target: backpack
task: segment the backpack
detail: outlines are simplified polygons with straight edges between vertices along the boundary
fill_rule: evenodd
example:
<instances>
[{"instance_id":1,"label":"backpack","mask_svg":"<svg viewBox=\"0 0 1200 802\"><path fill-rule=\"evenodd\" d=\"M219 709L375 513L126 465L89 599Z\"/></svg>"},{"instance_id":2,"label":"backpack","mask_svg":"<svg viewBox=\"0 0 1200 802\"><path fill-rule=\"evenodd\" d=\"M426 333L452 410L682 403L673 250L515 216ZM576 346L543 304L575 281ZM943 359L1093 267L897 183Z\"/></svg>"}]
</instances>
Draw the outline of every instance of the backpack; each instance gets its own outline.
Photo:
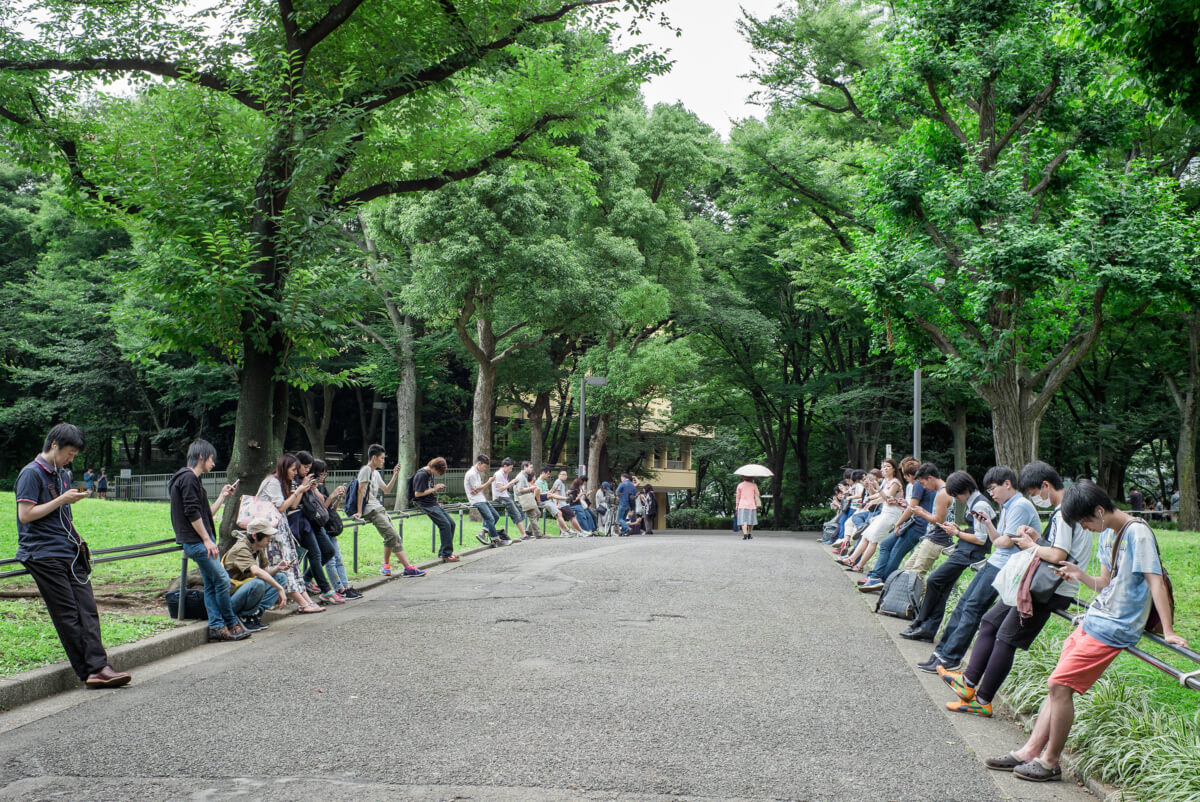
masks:
<instances>
[{"instance_id":1,"label":"backpack","mask_svg":"<svg viewBox=\"0 0 1200 802\"><path fill-rule=\"evenodd\" d=\"M915 619L919 611L925 590L924 581L916 570L897 570L887 578L874 612L909 620Z\"/></svg>"},{"instance_id":2,"label":"backpack","mask_svg":"<svg viewBox=\"0 0 1200 802\"><path fill-rule=\"evenodd\" d=\"M823 524L823 538L831 542L835 540L840 530L838 519L839 519L840 515L828 521Z\"/></svg>"},{"instance_id":3,"label":"backpack","mask_svg":"<svg viewBox=\"0 0 1200 802\"><path fill-rule=\"evenodd\" d=\"M415 482L416 476L425 468L422 468L407 479L407 508L415 508Z\"/></svg>"},{"instance_id":4,"label":"backpack","mask_svg":"<svg viewBox=\"0 0 1200 802\"><path fill-rule=\"evenodd\" d=\"M358 494L359 483L357 477L348 484L344 505L344 511L347 516L352 517L357 514ZM364 497L364 505L366 500Z\"/></svg>"}]
</instances>

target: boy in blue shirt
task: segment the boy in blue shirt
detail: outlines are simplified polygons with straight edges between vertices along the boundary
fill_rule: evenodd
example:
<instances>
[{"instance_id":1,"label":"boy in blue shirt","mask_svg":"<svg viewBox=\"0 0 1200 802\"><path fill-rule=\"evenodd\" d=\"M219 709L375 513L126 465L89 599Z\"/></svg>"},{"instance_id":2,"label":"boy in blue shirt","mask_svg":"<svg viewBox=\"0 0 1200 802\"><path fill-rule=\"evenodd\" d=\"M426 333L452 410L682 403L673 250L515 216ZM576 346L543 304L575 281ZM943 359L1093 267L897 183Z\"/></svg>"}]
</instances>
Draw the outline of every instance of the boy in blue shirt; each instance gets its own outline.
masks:
<instances>
[{"instance_id":1,"label":"boy in blue shirt","mask_svg":"<svg viewBox=\"0 0 1200 802\"><path fill-rule=\"evenodd\" d=\"M1154 534L1145 522L1115 508L1105 491L1090 482L1074 484L1065 491L1060 511L1068 527L1078 523L1083 529L1100 534L1098 552L1102 568L1099 578L1086 574L1080 566L1063 560L1057 572L1067 581L1079 581L1098 592L1080 624L1065 641L1060 658L1048 681L1049 689L1026 745L1017 750L985 762L990 770L1011 771L1021 779L1038 782L1061 780L1060 758L1074 719L1073 693L1084 693L1091 688L1121 651L1139 642L1153 606L1161 619L1164 641L1185 648L1188 642L1173 630L1173 611Z\"/></svg>"}]
</instances>

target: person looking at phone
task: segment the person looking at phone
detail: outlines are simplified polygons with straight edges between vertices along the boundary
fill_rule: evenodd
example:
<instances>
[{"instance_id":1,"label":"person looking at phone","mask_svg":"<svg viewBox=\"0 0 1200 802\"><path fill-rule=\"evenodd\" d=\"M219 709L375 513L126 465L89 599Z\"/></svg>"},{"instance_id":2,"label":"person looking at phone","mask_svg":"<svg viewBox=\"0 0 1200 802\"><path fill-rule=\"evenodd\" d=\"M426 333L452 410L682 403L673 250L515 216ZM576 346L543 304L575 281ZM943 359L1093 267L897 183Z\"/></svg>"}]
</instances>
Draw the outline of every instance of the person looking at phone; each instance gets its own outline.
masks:
<instances>
[{"instance_id":1,"label":"person looking at phone","mask_svg":"<svg viewBox=\"0 0 1200 802\"><path fill-rule=\"evenodd\" d=\"M232 594L231 603L234 611L248 631L253 632L267 629L268 625L261 621L262 614L273 607L284 608L287 604L287 595L282 583L287 566L284 561L272 566L268 562L266 554L270 541L278 532L269 520L262 518L250 520L244 535L239 537L223 556L221 562L229 576Z\"/></svg>"},{"instance_id":2,"label":"person looking at phone","mask_svg":"<svg viewBox=\"0 0 1200 802\"><path fill-rule=\"evenodd\" d=\"M1073 484L1063 495L1060 511L1067 527L1077 523L1085 530L1099 534L1098 554L1101 565L1100 576L1089 576L1080 565L1062 560L1057 573L1068 581L1079 582L1098 592L1081 621L1064 643L1061 655L1048 681L1049 692L1036 718L1029 739L1021 748L984 762L988 769L1013 772L1020 779L1040 782L1061 780L1060 758L1074 719L1074 694L1086 694L1123 650L1139 643L1153 609L1157 613L1166 643L1187 648L1187 641L1173 630L1173 608L1155 537L1148 524L1116 508L1107 494L1092 482Z\"/></svg>"},{"instance_id":3,"label":"person looking at phone","mask_svg":"<svg viewBox=\"0 0 1200 802\"><path fill-rule=\"evenodd\" d=\"M414 505L430 518L440 535L440 545L438 555L442 562L452 563L461 561L453 550L454 524L437 499L437 494L444 491L446 487L444 483L437 482L436 478L444 475L448 469L447 461L440 456L433 459L414 474L412 485Z\"/></svg>"},{"instance_id":4,"label":"person looking at phone","mask_svg":"<svg viewBox=\"0 0 1200 802\"><path fill-rule=\"evenodd\" d=\"M962 596L947 625L943 637L928 660L917 666L928 673L938 673L939 666L945 670L955 670L963 659L984 614L998 595L993 585L994 579L1011 556L1019 550L1016 541L1017 532L1024 526L1041 528L1036 507L1018 489L1018 477L1011 468L996 465L986 473L984 479L985 490L1001 507L999 521L995 526L986 514L972 512L976 520L977 531L985 531L994 548L983 569L978 572Z\"/></svg>"},{"instance_id":5,"label":"person looking at phone","mask_svg":"<svg viewBox=\"0 0 1200 802\"><path fill-rule=\"evenodd\" d=\"M382 445L373 444L368 447L366 464L361 467L357 476L357 486L354 518L371 522L383 540L384 552L380 573L384 576L392 576L391 557L394 553L403 568L401 576L410 577L424 576L425 572L417 568L407 557L403 548L402 538L392 522L383 503L384 494L391 492L398 480L400 469L399 462L394 466L390 481L385 484L380 471L386 459L386 451Z\"/></svg>"},{"instance_id":6,"label":"person looking at phone","mask_svg":"<svg viewBox=\"0 0 1200 802\"><path fill-rule=\"evenodd\" d=\"M190 443L187 454L187 466L177 471L168 482L171 520L176 542L181 545L183 553L195 564L203 576L205 605L208 615L208 642L240 641L251 636L235 614L231 606L229 576L219 560L214 516L235 489L233 484L224 485L216 500L210 504L200 476L212 471L216 461L216 449L207 441L200 439ZM180 588L180 605L187 589Z\"/></svg>"},{"instance_id":7,"label":"person looking at phone","mask_svg":"<svg viewBox=\"0 0 1200 802\"><path fill-rule=\"evenodd\" d=\"M957 540L954 550L944 562L928 576L921 608L913 623L898 634L905 639L932 642L940 628L948 598L963 572L971 565L984 559L990 551L991 542L979 523L980 516L990 520L996 513L991 504L979 490L973 477L965 471L955 471L946 478L944 491L954 499L955 504L964 505L967 512L964 529L949 521L942 523L940 527Z\"/></svg>"},{"instance_id":8,"label":"person looking at phone","mask_svg":"<svg viewBox=\"0 0 1200 802\"><path fill-rule=\"evenodd\" d=\"M112 669L102 642L98 613L91 583L86 547L73 524L71 506L88 496L87 490L70 488L66 468L85 445L80 428L68 423L59 423L46 434L42 452L21 470L15 485L18 543L16 558L34 579L73 671L90 688L118 687L130 682L132 675Z\"/></svg>"}]
</instances>

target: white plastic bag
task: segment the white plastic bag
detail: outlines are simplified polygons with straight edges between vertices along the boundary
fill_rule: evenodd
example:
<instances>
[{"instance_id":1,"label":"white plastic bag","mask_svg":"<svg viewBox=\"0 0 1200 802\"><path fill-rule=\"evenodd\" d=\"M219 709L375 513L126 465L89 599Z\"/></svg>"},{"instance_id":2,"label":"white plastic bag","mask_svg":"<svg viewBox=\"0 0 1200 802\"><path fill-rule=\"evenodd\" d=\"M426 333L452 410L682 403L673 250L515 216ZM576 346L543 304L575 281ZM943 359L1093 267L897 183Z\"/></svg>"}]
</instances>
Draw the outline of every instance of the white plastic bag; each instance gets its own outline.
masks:
<instances>
[{"instance_id":1,"label":"white plastic bag","mask_svg":"<svg viewBox=\"0 0 1200 802\"><path fill-rule=\"evenodd\" d=\"M1029 548L1013 554L1000 570L992 584L994 589L998 592L1001 602L1012 607L1016 606L1019 587L1034 557L1035 549Z\"/></svg>"}]
</instances>

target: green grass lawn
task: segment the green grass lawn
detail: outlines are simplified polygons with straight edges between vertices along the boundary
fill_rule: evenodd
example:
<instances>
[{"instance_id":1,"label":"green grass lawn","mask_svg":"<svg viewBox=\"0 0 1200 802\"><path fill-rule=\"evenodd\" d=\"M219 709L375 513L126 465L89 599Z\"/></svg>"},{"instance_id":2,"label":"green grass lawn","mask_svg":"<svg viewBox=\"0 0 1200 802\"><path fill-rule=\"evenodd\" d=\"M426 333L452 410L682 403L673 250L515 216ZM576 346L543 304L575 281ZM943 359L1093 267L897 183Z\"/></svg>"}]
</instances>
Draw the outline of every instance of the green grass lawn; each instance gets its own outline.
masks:
<instances>
[{"instance_id":1,"label":"green grass lawn","mask_svg":"<svg viewBox=\"0 0 1200 802\"><path fill-rule=\"evenodd\" d=\"M75 524L93 550L174 538L170 526L169 507L165 503L109 501L86 499L74 504ZM159 593L180 571L180 556L177 552L142 558L96 565L92 582L110 592ZM373 525L361 526L358 538L359 572L353 572L354 530L349 527L338 539L351 580L377 575L383 554L383 542ZM405 550L409 559L420 564L436 555L436 548L431 548L431 522L421 515L406 520L403 529ZM0 500L0 550L3 559L15 555L17 546L15 502L13 494L1 494ZM473 535L482 527L470 522L465 513L460 533L457 515L452 516L456 525L456 548L461 533L463 550L480 545ZM0 580L0 590L15 587L32 587L32 581L26 576ZM558 534L557 526L550 522L546 531L554 536Z\"/></svg>"}]
</instances>

